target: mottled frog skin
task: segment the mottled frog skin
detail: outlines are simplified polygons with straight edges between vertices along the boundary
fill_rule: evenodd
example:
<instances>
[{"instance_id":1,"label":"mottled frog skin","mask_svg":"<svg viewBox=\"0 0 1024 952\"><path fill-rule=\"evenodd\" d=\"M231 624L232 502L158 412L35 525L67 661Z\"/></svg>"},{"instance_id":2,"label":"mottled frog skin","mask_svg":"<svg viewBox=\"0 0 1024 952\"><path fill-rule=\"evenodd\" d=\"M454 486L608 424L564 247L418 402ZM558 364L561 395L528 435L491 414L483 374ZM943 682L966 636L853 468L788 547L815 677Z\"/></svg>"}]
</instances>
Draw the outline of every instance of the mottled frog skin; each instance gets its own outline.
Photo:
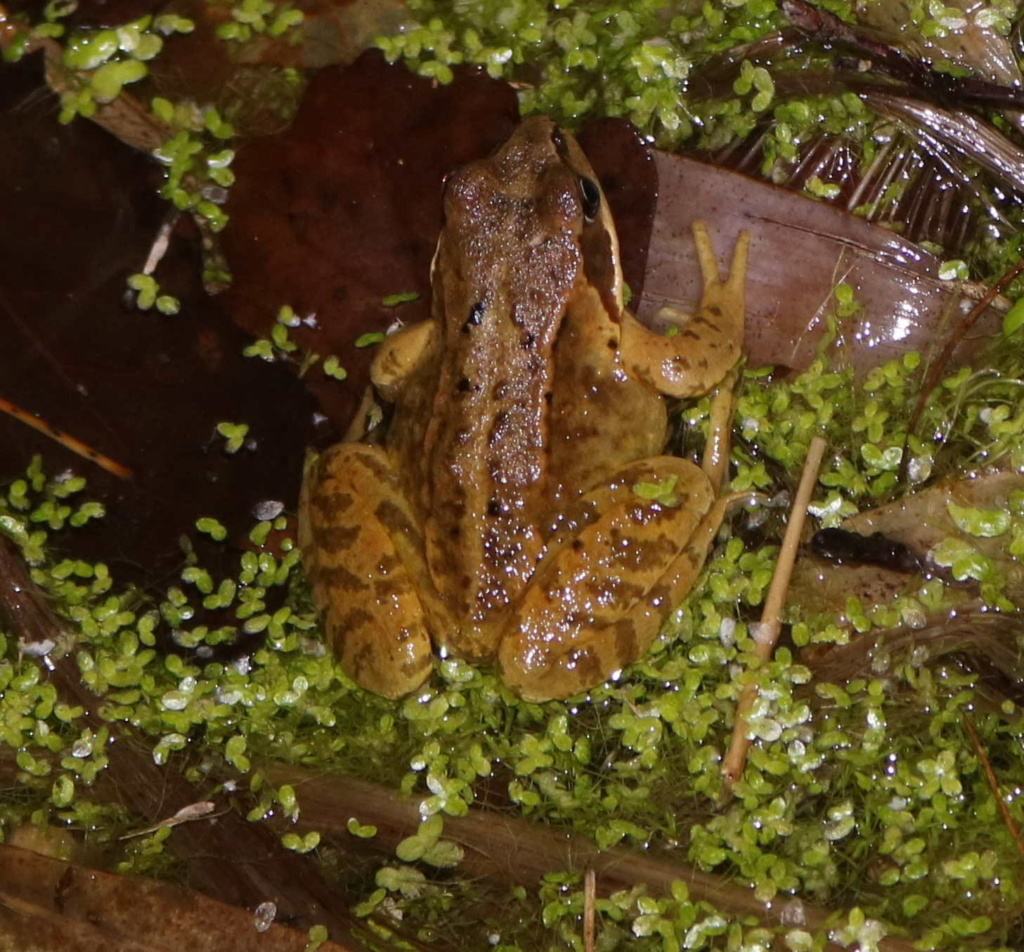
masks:
<instances>
[{"instance_id":1,"label":"mottled frog skin","mask_svg":"<svg viewBox=\"0 0 1024 952\"><path fill-rule=\"evenodd\" d=\"M474 662L495 662L504 682L526 700L563 698L599 684L647 652L667 614L691 587L722 518L725 504L702 469L686 460L663 454L667 433L666 396L689 397L713 391L740 360L747 236L738 239L729 278L723 282L703 224L693 227L705 285L700 307L671 337L650 331L625 311L616 233L599 184L576 141L547 118L527 119L493 157L468 165L449 177L444 194L445 223L432 266L432 317L388 336L375 360L371 378L381 398L395 405L385 444L342 442L321 455L307 473L300 510L300 544L317 603L345 671L366 689L393 699L417 689L431 673L436 650ZM636 484L675 482L668 499L641 499Z\"/></svg>"}]
</instances>

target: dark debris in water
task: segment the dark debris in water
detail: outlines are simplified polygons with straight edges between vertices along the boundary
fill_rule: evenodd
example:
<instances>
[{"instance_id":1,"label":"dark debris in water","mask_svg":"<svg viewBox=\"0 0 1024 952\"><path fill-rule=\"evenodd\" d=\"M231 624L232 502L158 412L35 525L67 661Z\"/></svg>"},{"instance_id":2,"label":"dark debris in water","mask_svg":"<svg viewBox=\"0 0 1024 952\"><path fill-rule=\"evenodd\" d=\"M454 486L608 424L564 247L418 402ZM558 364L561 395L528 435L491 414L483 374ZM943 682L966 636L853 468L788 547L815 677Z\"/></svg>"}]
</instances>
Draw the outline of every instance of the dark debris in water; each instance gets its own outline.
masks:
<instances>
[{"instance_id":1,"label":"dark debris in water","mask_svg":"<svg viewBox=\"0 0 1024 952\"><path fill-rule=\"evenodd\" d=\"M200 262L193 231L187 222L173 237L158 273L163 289L182 300L182 312L172 318L123 308L126 277L141 270L167 209L156 194L161 179L155 164L86 121L56 124L57 99L44 87L37 56L5 69L0 96L0 198L5 211L0 239L0 395L134 470L133 480L113 477L11 418L0 414L0 473L6 480L18 477L33 454L41 454L48 474L71 469L89 478L88 495L106 503L108 517L66 537L78 557L109 562L122 580L157 585L181 563L180 535L192 535L197 516L212 515L239 535L254 522L249 511L261 500L279 498L295 504L312 405L301 384L285 369L241 356L251 338L231 323L219 301L208 298L199 284ZM257 448L227 455L214 427L224 421L248 423Z\"/></svg>"}]
</instances>

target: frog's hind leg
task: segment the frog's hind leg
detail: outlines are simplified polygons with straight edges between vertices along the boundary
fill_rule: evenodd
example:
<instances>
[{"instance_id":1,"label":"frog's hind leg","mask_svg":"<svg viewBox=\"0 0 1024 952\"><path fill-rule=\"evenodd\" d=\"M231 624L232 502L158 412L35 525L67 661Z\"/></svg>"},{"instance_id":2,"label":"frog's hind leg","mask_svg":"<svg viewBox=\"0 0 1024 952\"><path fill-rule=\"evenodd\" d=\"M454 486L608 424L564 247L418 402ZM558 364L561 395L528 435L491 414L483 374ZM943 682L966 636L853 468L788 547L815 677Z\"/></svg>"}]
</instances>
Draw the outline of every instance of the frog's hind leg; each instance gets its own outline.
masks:
<instances>
[{"instance_id":1,"label":"frog's hind leg","mask_svg":"<svg viewBox=\"0 0 1024 952\"><path fill-rule=\"evenodd\" d=\"M585 515L566 520L580 526L551 542L549 550L517 606L499 646L499 669L504 682L529 701L563 698L597 685L646 653L667 616L692 585L704 564L706 553L723 518L729 501L718 501L707 477L691 462L673 457L657 457L624 466L608 483L583 497L576 508ZM666 487L660 499L644 498L633 490L637 483Z\"/></svg>"},{"instance_id":2,"label":"frog's hind leg","mask_svg":"<svg viewBox=\"0 0 1024 952\"><path fill-rule=\"evenodd\" d=\"M315 604L323 612L328 640L346 672L364 689L394 699L418 688L434 666L430 635L420 591L425 579L421 542L414 517L384 452L377 446L341 442L323 453L306 473L300 506L299 537L303 561L311 583Z\"/></svg>"}]
</instances>

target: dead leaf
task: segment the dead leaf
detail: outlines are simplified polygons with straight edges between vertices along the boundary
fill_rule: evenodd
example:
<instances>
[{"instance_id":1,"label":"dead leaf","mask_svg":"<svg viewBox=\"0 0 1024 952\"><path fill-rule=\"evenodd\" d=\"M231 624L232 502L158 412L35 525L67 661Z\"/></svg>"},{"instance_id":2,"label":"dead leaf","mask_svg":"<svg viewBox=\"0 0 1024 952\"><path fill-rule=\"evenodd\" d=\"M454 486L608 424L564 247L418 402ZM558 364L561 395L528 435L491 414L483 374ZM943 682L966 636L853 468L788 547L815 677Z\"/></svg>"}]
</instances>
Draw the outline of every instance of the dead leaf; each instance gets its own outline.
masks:
<instances>
[{"instance_id":1,"label":"dead leaf","mask_svg":"<svg viewBox=\"0 0 1024 952\"><path fill-rule=\"evenodd\" d=\"M309 940L308 933L272 923L264 930L256 931L253 911L225 905L184 889L164 883L89 869L0 843L0 927L4 948L37 952L174 952L188 948L189 952L250 952L257 948L264 952L303 952ZM318 947L324 952L341 952L361 948L329 941Z\"/></svg>"},{"instance_id":2,"label":"dead leaf","mask_svg":"<svg viewBox=\"0 0 1024 952\"><path fill-rule=\"evenodd\" d=\"M659 197L649 252L640 316L651 321L659 308L669 305L691 313L699 300L701 284L690 228L695 219L707 221L721 258L743 228L752 232L747 288L746 354L751 366L775 365L782 368L805 369L816 356L825 331L833 290L841 281L851 285L862 310L840 323L839 339L828 349L832 361L852 364L860 373L914 349L927 354L972 307L956 283L938 280L939 259L890 232L830 206L732 172L683 157L655 152ZM975 326L979 338L999 331L999 317L992 308ZM973 349L965 344L958 349L955 359L962 362Z\"/></svg>"}]
</instances>

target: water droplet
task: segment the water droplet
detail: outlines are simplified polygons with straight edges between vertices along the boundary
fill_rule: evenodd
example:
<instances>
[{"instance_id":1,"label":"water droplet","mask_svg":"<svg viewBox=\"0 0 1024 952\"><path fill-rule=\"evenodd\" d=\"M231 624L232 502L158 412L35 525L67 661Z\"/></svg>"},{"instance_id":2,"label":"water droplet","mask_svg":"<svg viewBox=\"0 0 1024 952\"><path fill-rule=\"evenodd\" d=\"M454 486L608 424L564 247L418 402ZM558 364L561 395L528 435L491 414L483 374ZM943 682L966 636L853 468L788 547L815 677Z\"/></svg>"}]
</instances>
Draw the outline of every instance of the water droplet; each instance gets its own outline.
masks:
<instances>
[{"instance_id":1,"label":"water droplet","mask_svg":"<svg viewBox=\"0 0 1024 952\"><path fill-rule=\"evenodd\" d=\"M268 901L260 904L256 909L254 913L254 927L256 931L262 933L268 930L276 917L277 911L277 907L274 902Z\"/></svg>"}]
</instances>

